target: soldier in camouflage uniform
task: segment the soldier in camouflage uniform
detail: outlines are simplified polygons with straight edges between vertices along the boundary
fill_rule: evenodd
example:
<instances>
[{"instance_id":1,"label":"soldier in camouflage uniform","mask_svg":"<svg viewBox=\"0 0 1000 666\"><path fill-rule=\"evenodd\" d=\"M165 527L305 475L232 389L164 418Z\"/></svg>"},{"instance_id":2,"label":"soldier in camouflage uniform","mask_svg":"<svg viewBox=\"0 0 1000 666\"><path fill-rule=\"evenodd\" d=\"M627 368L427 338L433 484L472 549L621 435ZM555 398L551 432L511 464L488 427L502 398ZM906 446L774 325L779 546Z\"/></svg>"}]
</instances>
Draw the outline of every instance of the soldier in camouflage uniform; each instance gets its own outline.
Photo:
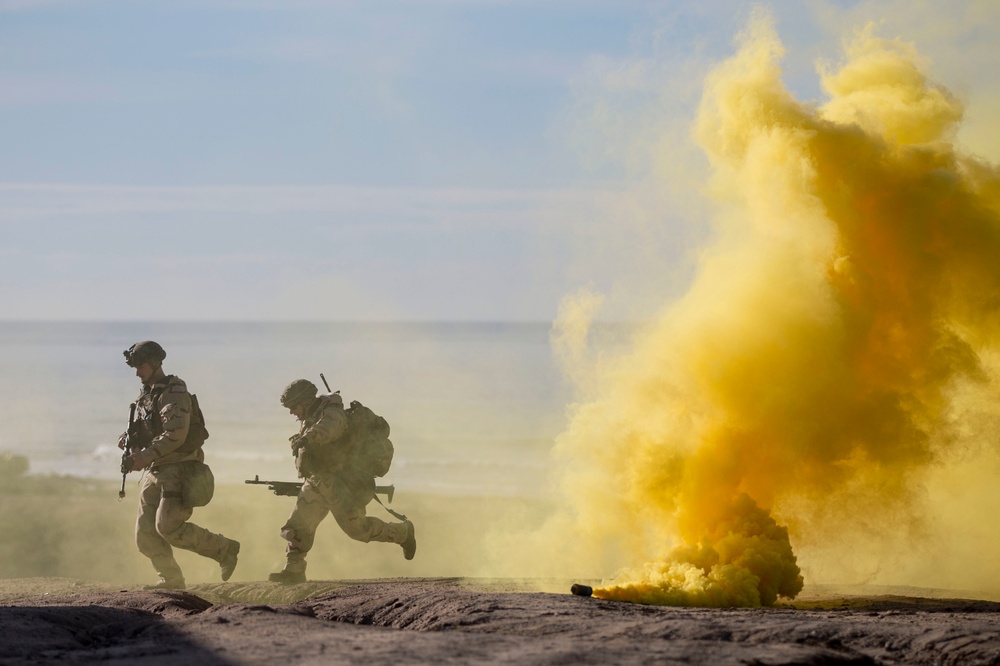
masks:
<instances>
[{"instance_id":1,"label":"soldier in camouflage uniform","mask_svg":"<svg viewBox=\"0 0 1000 666\"><path fill-rule=\"evenodd\" d=\"M167 353L154 341L141 341L124 352L127 363L143 383L136 403L136 425L133 437L138 437L141 450L126 458L125 467L133 471L147 470L142 481L136 527L136 543L141 553L150 558L160 580L149 589L185 589L183 574L172 553L172 546L185 549L220 562L222 581L230 578L236 566L240 546L238 542L189 522L194 509L184 503L183 489L204 459L202 445L207 435L198 411L198 419L192 419L192 399L183 380L163 372L162 362ZM124 447L124 433L118 445Z\"/></svg>"},{"instance_id":2,"label":"soldier in camouflage uniform","mask_svg":"<svg viewBox=\"0 0 1000 666\"><path fill-rule=\"evenodd\" d=\"M340 396L336 394L317 397L317 387L306 379L291 382L281 395L281 404L300 420L300 431L290 439L292 451L299 477L304 479L295 507L279 534L287 541L285 567L281 572L270 574L269 581L284 583L305 582L306 556L313 544L317 527L329 511L344 532L353 539L364 542L377 541L400 544L406 560L413 559L416 549L414 527L411 521L389 523L366 515L366 506L375 496L375 483L373 478L354 469L344 449L349 425Z\"/></svg>"}]
</instances>

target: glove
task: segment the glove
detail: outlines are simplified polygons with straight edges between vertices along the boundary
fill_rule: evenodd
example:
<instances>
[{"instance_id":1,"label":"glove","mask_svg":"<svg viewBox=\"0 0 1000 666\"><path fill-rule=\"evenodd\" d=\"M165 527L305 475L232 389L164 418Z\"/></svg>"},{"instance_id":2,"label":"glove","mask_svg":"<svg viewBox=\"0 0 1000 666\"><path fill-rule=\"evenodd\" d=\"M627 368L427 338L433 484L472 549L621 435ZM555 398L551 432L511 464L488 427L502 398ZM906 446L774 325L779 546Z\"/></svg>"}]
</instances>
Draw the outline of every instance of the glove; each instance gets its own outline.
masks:
<instances>
[{"instance_id":1,"label":"glove","mask_svg":"<svg viewBox=\"0 0 1000 666\"><path fill-rule=\"evenodd\" d=\"M290 438L290 444L293 455L298 455L299 451L307 445L308 441L306 437L297 433Z\"/></svg>"},{"instance_id":2,"label":"glove","mask_svg":"<svg viewBox=\"0 0 1000 666\"><path fill-rule=\"evenodd\" d=\"M156 458L155 454L150 449L146 449L125 458L131 462L131 471L139 471L149 466Z\"/></svg>"}]
</instances>

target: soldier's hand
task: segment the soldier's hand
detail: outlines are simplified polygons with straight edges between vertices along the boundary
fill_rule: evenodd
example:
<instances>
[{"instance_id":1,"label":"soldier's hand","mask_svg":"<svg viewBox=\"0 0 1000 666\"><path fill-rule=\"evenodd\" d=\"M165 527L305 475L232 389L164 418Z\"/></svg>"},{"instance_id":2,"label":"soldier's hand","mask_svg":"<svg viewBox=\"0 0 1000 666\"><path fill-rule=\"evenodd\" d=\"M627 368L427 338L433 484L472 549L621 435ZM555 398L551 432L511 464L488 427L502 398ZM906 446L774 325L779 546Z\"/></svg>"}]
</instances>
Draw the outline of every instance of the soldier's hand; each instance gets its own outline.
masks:
<instances>
[{"instance_id":1,"label":"soldier's hand","mask_svg":"<svg viewBox=\"0 0 1000 666\"><path fill-rule=\"evenodd\" d=\"M126 442L127 437L127 433L122 433L122 435L120 436L117 444L118 448L124 450Z\"/></svg>"},{"instance_id":2,"label":"soldier's hand","mask_svg":"<svg viewBox=\"0 0 1000 666\"><path fill-rule=\"evenodd\" d=\"M141 451L125 458L125 463L131 471L139 471L147 467L152 461L152 456L148 455L146 451Z\"/></svg>"},{"instance_id":3,"label":"soldier's hand","mask_svg":"<svg viewBox=\"0 0 1000 666\"><path fill-rule=\"evenodd\" d=\"M303 435L295 434L290 439L290 444L293 455L297 455L300 450L307 445L307 440Z\"/></svg>"}]
</instances>

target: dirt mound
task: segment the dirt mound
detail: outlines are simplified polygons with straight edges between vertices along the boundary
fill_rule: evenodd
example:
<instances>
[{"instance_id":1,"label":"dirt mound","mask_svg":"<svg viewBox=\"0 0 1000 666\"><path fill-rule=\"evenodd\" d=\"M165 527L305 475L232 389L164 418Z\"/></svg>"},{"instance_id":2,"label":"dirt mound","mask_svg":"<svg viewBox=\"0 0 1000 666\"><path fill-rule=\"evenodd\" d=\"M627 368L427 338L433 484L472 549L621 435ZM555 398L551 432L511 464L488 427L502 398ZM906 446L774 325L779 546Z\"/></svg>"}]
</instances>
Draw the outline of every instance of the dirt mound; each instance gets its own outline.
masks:
<instances>
[{"instance_id":1,"label":"dirt mound","mask_svg":"<svg viewBox=\"0 0 1000 666\"><path fill-rule=\"evenodd\" d=\"M569 595L569 580L551 585L562 593L541 592L539 581L487 581L471 579L410 579L351 581L321 581L285 586L264 582L194 586L186 591L122 590L76 580L0 580L0 662L6 666L90 663L94 661L203 664L268 663L327 664L334 660L375 664L508 663L629 664L675 662L694 664L809 664L959 664L998 663L1000 604L984 601L893 596L813 598L809 608L727 609L651 607Z\"/></svg>"}]
</instances>

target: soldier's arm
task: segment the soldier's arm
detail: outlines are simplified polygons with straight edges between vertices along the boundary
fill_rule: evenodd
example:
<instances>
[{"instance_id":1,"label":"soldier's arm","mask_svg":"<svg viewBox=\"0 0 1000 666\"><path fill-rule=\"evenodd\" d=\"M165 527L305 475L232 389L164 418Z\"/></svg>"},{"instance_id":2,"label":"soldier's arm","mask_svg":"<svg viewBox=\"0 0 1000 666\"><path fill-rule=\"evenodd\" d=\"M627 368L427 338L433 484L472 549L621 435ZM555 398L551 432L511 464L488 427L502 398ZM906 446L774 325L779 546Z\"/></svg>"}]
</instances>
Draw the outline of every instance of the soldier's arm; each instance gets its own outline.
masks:
<instances>
[{"instance_id":1,"label":"soldier's arm","mask_svg":"<svg viewBox=\"0 0 1000 666\"><path fill-rule=\"evenodd\" d=\"M328 408L314 424L302 433L302 438L306 440L306 446L330 444L343 436L348 431L348 421L342 410L334 408Z\"/></svg>"}]
</instances>

